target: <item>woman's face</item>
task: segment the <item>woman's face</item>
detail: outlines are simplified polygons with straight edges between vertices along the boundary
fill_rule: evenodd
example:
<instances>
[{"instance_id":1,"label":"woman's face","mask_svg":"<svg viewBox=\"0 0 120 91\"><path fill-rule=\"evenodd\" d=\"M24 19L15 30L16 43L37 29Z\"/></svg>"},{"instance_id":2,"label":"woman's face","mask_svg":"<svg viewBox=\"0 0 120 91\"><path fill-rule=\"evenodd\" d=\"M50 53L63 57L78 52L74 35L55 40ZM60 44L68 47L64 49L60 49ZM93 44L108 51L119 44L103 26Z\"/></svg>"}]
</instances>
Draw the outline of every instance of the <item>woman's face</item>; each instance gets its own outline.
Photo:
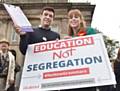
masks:
<instances>
[{"instance_id":1,"label":"woman's face","mask_svg":"<svg viewBox=\"0 0 120 91\"><path fill-rule=\"evenodd\" d=\"M80 16L78 16L74 14L72 14L69 18L69 26L72 28L78 28L76 29L80 28L80 25L81 21Z\"/></svg>"}]
</instances>

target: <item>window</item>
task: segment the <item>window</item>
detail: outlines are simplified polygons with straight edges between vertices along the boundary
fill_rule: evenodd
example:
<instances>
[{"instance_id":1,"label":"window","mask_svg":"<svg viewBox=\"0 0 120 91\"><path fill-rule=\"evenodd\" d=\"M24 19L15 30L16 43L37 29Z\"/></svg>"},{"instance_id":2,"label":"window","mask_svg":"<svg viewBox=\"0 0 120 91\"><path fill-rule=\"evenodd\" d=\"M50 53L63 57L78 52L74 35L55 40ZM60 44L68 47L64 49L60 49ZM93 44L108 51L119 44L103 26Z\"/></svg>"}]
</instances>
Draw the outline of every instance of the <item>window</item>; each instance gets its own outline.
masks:
<instances>
[{"instance_id":1,"label":"window","mask_svg":"<svg viewBox=\"0 0 120 91\"><path fill-rule=\"evenodd\" d=\"M11 36L12 43L13 42L17 42L17 35L15 31L13 29Z\"/></svg>"}]
</instances>

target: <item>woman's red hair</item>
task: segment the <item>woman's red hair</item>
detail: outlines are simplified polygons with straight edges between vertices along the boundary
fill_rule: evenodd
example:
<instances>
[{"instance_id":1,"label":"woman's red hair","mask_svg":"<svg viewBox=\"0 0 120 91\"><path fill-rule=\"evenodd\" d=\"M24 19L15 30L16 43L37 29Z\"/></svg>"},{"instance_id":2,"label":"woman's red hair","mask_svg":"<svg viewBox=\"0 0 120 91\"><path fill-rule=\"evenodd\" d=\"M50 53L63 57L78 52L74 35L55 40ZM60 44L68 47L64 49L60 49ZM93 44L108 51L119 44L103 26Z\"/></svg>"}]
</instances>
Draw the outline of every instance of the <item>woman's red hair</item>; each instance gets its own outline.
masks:
<instances>
[{"instance_id":1,"label":"woman's red hair","mask_svg":"<svg viewBox=\"0 0 120 91\"><path fill-rule=\"evenodd\" d=\"M69 11L68 14L68 18L71 18L73 15L74 14L75 16L79 16L82 22L81 21L80 28L86 28L86 24L82 14L80 10L78 9L73 9ZM73 31L71 27L70 27L68 23L68 35L71 36L73 35ZM79 31L78 30L78 32L79 32Z\"/></svg>"}]
</instances>

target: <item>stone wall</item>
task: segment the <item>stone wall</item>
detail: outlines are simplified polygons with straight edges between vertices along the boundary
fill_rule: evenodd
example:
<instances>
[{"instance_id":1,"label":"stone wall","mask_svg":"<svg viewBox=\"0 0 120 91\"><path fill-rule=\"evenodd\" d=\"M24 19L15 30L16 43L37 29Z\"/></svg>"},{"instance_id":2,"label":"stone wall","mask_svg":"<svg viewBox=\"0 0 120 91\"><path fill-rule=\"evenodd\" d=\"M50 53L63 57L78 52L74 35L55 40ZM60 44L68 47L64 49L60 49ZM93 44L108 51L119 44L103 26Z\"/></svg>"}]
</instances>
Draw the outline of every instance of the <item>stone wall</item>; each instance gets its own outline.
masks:
<instances>
[{"instance_id":1,"label":"stone wall","mask_svg":"<svg viewBox=\"0 0 120 91\"><path fill-rule=\"evenodd\" d=\"M0 0L1 2L14 3L65 3L69 1L67 0Z\"/></svg>"},{"instance_id":2,"label":"stone wall","mask_svg":"<svg viewBox=\"0 0 120 91\"><path fill-rule=\"evenodd\" d=\"M33 26L34 27L39 26L40 22L40 15L39 17L41 9L41 8L47 5L47 6L51 6L55 8L55 13L56 15L54 21L52 25L53 30L59 33L61 36L62 37L67 34L67 14L68 10L73 8L77 8L81 10L84 16L88 26L90 26L95 6L88 3L84 4L82 3L73 4L75 3L63 3L65 4L61 3L25 3L19 4L21 3L17 3L13 5L17 5L20 6L25 14L26 15ZM19 53L20 53L18 48L19 42L19 36L15 33L13 25L13 23L10 17L6 11L2 4L0 4L0 27L1 25L0 29L1 33L0 31L0 38L5 37L9 40L11 44L11 48L14 48Z\"/></svg>"}]
</instances>

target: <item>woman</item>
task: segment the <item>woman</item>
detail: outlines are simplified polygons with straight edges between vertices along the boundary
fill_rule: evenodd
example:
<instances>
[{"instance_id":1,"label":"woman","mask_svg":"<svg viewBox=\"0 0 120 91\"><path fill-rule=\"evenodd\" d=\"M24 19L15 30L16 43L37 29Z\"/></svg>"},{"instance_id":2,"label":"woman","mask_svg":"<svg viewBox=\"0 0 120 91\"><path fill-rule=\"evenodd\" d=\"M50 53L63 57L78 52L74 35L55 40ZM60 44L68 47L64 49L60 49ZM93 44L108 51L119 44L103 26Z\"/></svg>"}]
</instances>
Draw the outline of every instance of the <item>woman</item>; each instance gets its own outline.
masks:
<instances>
[{"instance_id":1,"label":"woman","mask_svg":"<svg viewBox=\"0 0 120 91\"><path fill-rule=\"evenodd\" d=\"M117 82L116 86L116 90L114 91L120 91L120 48L119 48L116 60L114 64L114 70L116 78L116 82Z\"/></svg>"},{"instance_id":2,"label":"woman","mask_svg":"<svg viewBox=\"0 0 120 91\"><path fill-rule=\"evenodd\" d=\"M71 10L68 12L68 35L73 37L76 36L83 36L87 35L96 34L96 31L92 28L89 27L88 29L86 26L86 24L83 16L81 12L79 11L81 10L75 9Z\"/></svg>"},{"instance_id":3,"label":"woman","mask_svg":"<svg viewBox=\"0 0 120 91\"><path fill-rule=\"evenodd\" d=\"M68 14L68 35L70 35L65 37L65 38L69 38L77 36L83 36L87 35L96 34L96 31L92 28L89 27L88 29L86 26L86 24L82 14L80 11L81 10L75 9L73 9L69 11ZM96 87L90 87L88 88L84 88L70 89L64 91L96 91Z\"/></svg>"}]
</instances>

